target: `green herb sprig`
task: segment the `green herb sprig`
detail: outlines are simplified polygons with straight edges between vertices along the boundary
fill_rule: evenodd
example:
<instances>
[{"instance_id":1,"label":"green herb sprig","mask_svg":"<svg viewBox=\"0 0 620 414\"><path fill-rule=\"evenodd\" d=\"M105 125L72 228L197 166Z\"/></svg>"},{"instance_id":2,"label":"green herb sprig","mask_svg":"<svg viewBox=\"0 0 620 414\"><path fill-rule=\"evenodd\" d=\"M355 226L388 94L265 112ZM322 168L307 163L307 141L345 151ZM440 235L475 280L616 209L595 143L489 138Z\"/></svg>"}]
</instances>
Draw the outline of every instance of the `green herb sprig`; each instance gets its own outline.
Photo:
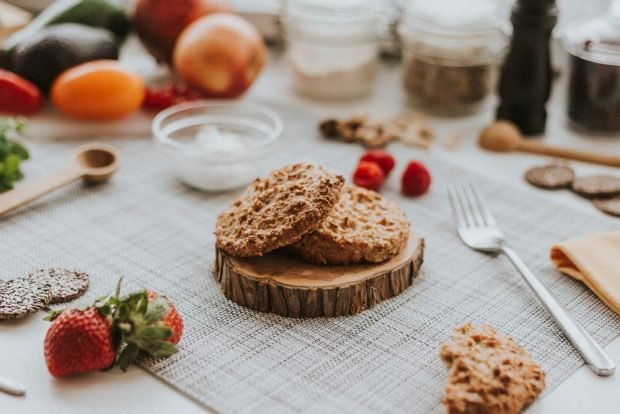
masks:
<instances>
[{"instance_id":1,"label":"green herb sprig","mask_svg":"<svg viewBox=\"0 0 620 414\"><path fill-rule=\"evenodd\" d=\"M26 123L23 119L15 118L0 118L0 193L7 191L13 188L13 184L23 178L23 174L20 169L20 165L21 161L26 160L30 157L26 148L14 139L24 136L26 127Z\"/></svg>"}]
</instances>

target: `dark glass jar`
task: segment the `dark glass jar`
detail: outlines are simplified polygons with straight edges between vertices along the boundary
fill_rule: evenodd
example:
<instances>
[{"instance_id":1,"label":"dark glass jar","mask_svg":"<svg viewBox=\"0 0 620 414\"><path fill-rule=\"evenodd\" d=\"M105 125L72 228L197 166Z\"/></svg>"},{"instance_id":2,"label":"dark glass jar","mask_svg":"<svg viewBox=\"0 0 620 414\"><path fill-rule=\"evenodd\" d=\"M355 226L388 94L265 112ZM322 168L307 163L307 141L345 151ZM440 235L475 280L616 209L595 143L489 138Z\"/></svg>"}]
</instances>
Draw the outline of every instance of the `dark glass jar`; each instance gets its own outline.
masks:
<instances>
[{"instance_id":1,"label":"dark glass jar","mask_svg":"<svg viewBox=\"0 0 620 414\"><path fill-rule=\"evenodd\" d=\"M588 131L606 133L620 133L620 1L616 0L606 15L569 27L566 31L564 38L564 46L570 56L570 70L568 84L568 97L567 116L574 127Z\"/></svg>"}]
</instances>

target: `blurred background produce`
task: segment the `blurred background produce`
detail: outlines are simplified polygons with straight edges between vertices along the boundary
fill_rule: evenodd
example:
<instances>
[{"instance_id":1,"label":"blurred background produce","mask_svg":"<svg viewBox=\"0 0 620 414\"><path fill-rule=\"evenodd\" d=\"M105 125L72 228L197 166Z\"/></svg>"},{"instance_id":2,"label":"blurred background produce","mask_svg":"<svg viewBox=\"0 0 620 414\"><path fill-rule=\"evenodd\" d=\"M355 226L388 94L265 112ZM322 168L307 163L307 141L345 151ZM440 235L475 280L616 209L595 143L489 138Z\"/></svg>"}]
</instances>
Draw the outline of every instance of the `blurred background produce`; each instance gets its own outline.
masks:
<instances>
[{"instance_id":1,"label":"blurred background produce","mask_svg":"<svg viewBox=\"0 0 620 414\"><path fill-rule=\"evenodd\" d=\"M65 23L45 28L39 31L17 44L12 51L8 64L8 68L17 74L31 81L47 94L52 83L57 76L64 71L79 64L98 59L117 59L119 55L119 47L118 40L112 33L107 30L74 23Z\"/></svg>"},{"instance_id":2,"label":"blurred background produce","mask_svg":"<svg viewBox=\"0 0 620 414\"><path fill-rule=\"evenodd\" d=\"M55 106L64 113L75 117L101 121L118 119L128 115L140 108L145 94L144 84L142 78L122 64L111 60L97 60L78 65L69 69L56 78L51 90L51 99Z\"/></svg>"},{"instance_id":3,"label":"blurred background produce","mask_svg":"<svg viewBox=\"0 0 620 414\"><path fill-rule=\"evenodd\" d=\"M202 91L206 97L235 98L241 95L254 81L262 69L266 58L266 52L264 43L259 33L250 23L238 16L219 13L199 18L183 30L175 46L174 53L174 67L183 80Z\"/></svg>"},{"instance_id":4,"label":"blurred background produce","mask_svg":"<svg viewBox=\"0 0 620 414\"><path fill-rule=\"evenodd\" d=\"M35 15L34 21L24 27L29 12L17 12L14 25L2 33L18 30L3 40L0 55L0 66L34 85L39 93L28 87L31 96L48 95L53 82L67 70L89 61L118 59L127 48L125 40L132 31L131 49L136 50L136 36L159 65L157 76L140 68L133 68L144 84L143 97L139 106L147 110L145 117L171 105L198 99L239 99L249 90L261 73L268 54L265 44L274 45L271 55L278 61L282 44L289 67L289 80L294 90L316 101L339 99L355 101L376 92L375 78L382 57L401 67L403 93L411 99L402 107L428 111L434 116L461 116L480 111L491 113L490 105L497 104L498 79L495 72L509 53L510 38L513 32L509 18L513 5L537 2L478 0L466 4L456 0L387 0L379 1L273 0L258 2L243 0L78 0L32 1L12 1ZM553 32L554 44L563 37L567 55L555 46L551 48L551 70L570 72L569 97L567 117L574 127L611 134L618 132L620 86L616 46L617 8L609 9L610 0L592 0L585 4L575 0L556 0L560 16ZM92 120L107 120L111 115L100 106L89 106L85 92L69 96L79 101L69 105L62 99L52 99L50 103L71 118L79 115L69 107L88 106L93 112L85 117ZM31 99L29 108L8 105L5 96L2 112L30 114L45 106ZM129 116L139 109L133 100L112 119ZM573 56L570 68L564 63L569 54ZM24 91L24 82L12 91Z\"/></svg>"},{"instance_id":5,"label":"blurred background produce","mask_svg":"<svg viewBox=\"0 0 620 414\"><path fill-rule=\"evenodd\" d=\"M177 39L184 28L197 19L210 13L227 12L233 12L227 0L141 0L137 2L133 23L138 36L147 49L157 60L165 63L172 64L172 54Z\"/></svg>"}]
</instances>

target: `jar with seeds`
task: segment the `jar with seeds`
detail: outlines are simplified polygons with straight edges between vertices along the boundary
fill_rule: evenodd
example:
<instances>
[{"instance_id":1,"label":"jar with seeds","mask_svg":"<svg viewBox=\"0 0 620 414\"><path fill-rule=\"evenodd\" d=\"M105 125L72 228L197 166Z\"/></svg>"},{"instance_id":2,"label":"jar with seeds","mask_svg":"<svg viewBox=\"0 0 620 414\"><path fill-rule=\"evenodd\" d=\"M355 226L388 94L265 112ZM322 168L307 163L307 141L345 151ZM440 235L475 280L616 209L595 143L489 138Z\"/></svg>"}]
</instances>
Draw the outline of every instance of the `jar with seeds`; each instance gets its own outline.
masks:
<instances>
[{"instance_id":1,"label":"jar with seeds","mask_svg":"<svg viewBox=\"0 0 620 414\"><path fill-rule=\"evenodd\" d=\"M498 60L502 55L507 43L504 24L495 0L472 0L465 2L457 0L414 0L408 3L400 30L404 48L402 76L404 89L414 105L436 112L454 114L471 112L478 108L490 94L495 83Z\"/></svg>"}]
</instances>

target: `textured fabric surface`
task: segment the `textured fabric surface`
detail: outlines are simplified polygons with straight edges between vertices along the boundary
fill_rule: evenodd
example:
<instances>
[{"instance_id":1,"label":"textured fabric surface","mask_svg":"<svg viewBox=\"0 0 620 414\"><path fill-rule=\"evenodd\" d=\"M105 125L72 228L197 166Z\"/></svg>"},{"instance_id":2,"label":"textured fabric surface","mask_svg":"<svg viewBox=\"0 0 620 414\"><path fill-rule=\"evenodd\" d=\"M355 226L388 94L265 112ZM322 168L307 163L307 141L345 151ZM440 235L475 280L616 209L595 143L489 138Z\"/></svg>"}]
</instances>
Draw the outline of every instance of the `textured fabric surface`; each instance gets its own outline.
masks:
<instances>
[{"instance_id":1,"label":"textured fabric surface","mask_svg":"<svg viewBox=\"0 0 620 414\"><path fill-rule=\"evenodd\" d=\"M165 360L146 359L140 363L155 374L214 410L227 413L352 412L428 413L441 411L440 401L447 370L438 357L440 343L448 338L454 325L470 321L491 324L500 332L511 335L541 363L547 374L549 390L581 366L583 362L506 259L473 252L460 243L453 229L445 187L456 180L471 179L486 197L510 241L544 283L601 344L608 344L620 331L620 319L579 282L557 273L546 255L551 245L559 241L615 228L618 222L600 217L590 217L555 204L532 193L514 190L477 177L427 154L393 146L401 167L413 156L423 159L433 173L432 193L418 199L405 199L398 194L398 176L393 175L382 193L405 209L414 230L426 237L427 247L421 275L405 293L356 316L328 319L297 320L253 312L225 300L210 272L213 256L215 216L239 193L210 195L190 190L170 175L166 158L157 153L149 140L112 140L122 154L122 168L109 184L91 188L76 183L0 220L2 278L9 278L45 266L79 268L91 274L90 296L111 291L119 275L125 276L125 289L145 287L168 294L183 315L186 329L177 354ZM316 116L272 104L283 116L287 125L280 151L269 161L274 168L291 161L318 162L348 177L362 148L322 140L314 132ZM77 142L57 142L34 145L27 172L31 178L64 163Z\"/></svg>"}]
</instances>

